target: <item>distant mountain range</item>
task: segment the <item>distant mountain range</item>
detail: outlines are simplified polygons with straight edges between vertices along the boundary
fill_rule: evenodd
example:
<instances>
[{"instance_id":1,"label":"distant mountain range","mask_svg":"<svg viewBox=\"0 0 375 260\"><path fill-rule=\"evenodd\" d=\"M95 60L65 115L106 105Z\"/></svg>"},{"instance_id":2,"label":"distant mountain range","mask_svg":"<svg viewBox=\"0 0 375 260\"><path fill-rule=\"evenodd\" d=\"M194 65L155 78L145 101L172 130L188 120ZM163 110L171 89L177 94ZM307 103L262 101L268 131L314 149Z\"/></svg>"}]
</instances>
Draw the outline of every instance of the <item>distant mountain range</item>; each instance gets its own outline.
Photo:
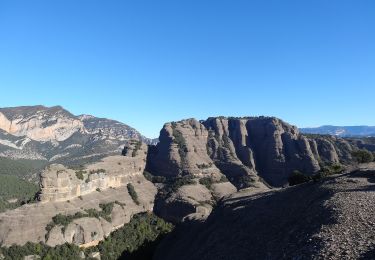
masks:
<instances>
[{"instance_id":1,"label":"distant mountain range","mask_svg":"<svg viewBox=\"0 0 375 260\"><path fill-rule=\"evenodd\" d=\"M75 164L98 159L111 154L119 154L128 140L133 139L141 140L149 144L156 141L143 136L135 129L123 123L105 118L99 118L89 115L83 115L75 116L60 106L51 107L39 106L21 106L23 107L4 108L0 108L0 156L16 159L31 159L44 160L55 163L60 162L66 164Z\"/></svg>"},{"instance_id":2,"label":"distant mountain range","mask_svg":"<svg viewBox=\"0 0 375 260\"><path fill-rule=\"evenodd\" d=\"M314 128L300 128L300 132L307 134L322 134L333 135L343 137L366 137L375 136L375 126L337 126L325 125L327 126L323 126Z\"/></svg>"}]
</instances>

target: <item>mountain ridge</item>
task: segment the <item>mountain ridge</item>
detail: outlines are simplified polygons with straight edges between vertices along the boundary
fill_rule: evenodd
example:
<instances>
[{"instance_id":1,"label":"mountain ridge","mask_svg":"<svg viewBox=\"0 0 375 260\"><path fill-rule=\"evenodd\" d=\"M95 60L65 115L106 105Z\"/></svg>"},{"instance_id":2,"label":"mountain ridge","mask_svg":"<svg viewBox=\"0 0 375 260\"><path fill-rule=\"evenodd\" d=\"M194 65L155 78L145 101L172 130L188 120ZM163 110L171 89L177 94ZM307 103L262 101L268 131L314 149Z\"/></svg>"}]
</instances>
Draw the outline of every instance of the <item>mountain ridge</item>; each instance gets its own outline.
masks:
<instances>
[{"instance_id":1,"label":"mountain ridge","mask_svg":"<svg viewBox=\"0 0 375 260\"><path fill-rule=\"evenodd\" d=\"M67 110L60 106L47 107L40 105L35 106L28 106L0 108L0 155L4 157L28 159L39 159L56 162L71 162L75 163L84 162L91 159L95 160L106 155L119 154L128 140L137 139L149 144L154 143L156 140L149 139L140 134L137 130L125 124L118 121L104 118L100 118L90 115L81 115L75 116Z\"/></svg>"},{"instance_id":2,"label":"mountain ridge","mask_svg":"<svg viewBox=\"0 0 375 260\"><path fill-rule=\"evenodd\" d=\"M314 127L300 128L301 132L308 134L325 134L338 136L343 137L368 137L375 136L375 126L362 125L354 126L340 126L328 125L324 125L319 127Z\"/></svg>"}]
</instances>

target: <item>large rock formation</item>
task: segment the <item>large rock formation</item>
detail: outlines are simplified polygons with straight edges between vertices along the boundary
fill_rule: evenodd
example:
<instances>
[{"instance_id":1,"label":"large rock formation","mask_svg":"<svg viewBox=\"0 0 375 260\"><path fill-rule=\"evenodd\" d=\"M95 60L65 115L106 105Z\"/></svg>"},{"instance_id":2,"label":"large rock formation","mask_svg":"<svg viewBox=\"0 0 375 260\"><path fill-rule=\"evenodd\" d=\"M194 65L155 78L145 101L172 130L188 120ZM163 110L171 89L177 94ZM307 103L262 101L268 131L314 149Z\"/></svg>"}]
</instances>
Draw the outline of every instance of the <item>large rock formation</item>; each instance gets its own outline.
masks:
<instances>
[{"instance_id":1,"label":"large rock formation","mask_svg":"<svg viewBox=\"0 0 375 260\"><path fill-rule=\"evenodd\" d=\"M54 164L47 167L41 174L41 184L40 201L44 202L65 201L94 192L98 189L103 190L110 188L115 188L125 186L131 181L133 177L142 175L145 168L146 157L147 153L147 144L136 141L130 142L126 150L125 156L112 156L104 158L102 161L89 165L83 169L69 169L62 165Z\"/></svg>"},{"instance_id":2,"label":"large rock formation","mask_svg":"<svg viewBox=\"0 0 375 260\"><path fill-rule=\"evenodd\" d=\"M312 182L289 188L253 195L246 191L234 194L220 202L206 221L202 223L196 222L185 223L180 226L161 243L154 257L155 260L162 260L177 259L182 260L229 259L233 260L252 259L363 259L375 259L375 216L373 212L375 205L375 165L368 165L360 170L329 178L319 182Z\"/></svg>"},{"instance_id":3,"label":"large rock formation","mask_svg":"<svg viewBox=\"0 0 375 260\"><path fill-rule=\"evenodd\" d=\"M121 151L126 142L131 139L137 139L149 143L155 142L144 137L134 129L122 123L112 120L87 115L75 116L61 107L28 106L26 107L0 108L0 156L14 158L47 160L54 163L71 164L76 164L76 165L99 160L105 156L117 154Z\"/></svg>"},{"instance_id":4,"label":"large rock formation","mask_svg":"<svg viewBox=\"0 0 375 260\"><path fill-rule=\"evenodd\" d=\"M343 162L350 159L351 145L342 139L334 138L326 138L318 136L305 136L300 134L297 128L286 123L279 119L271 117L237 118L230 118L218 117L200 121L193 119L165 124L160 133L159 143L150 149L147 166L148 170L158 175L167 176L192 175L197 177L208 176L219 176L223 173L238 189L260 184L259 176L273 186L281 186L285 185L290 174L295 170L311 174L320 170L322 165Z\"/></svg>"},{"instance_id":5,"label":"large rock formation","mask_svg":"<svg viewBox=\"0 0 375 260\"><path fill-rule=\"evenodd\" d=\"M146 160L147 145L136 141L130 143L124 152L124 156L113 156L105 158L99 162L86 165L83 169L75 170L69 169L61 165L51 165L44 171L41 177L41 191L40 198L42 202L31 204L0 214L0 244L6 246L14 244L24 244L28 242L44 242L52 246L68 242L83 246L90 246L95 245L115 230L131 220L132 215L141 212L153 210L155 196L157 192L157 188L143 177ZM56 214L75 216L66 226L56 225L49 229L47 228ZM111 204L113 208L106 217L99 214L104 210L99 206L103 204ZM129 192L127 184L131 184L138 196L137 201Z\"/></svg>"},{"instance_id":6,"label":"large rock formation","mask_svg":"<svg viewBox=\"0 0 375 260\"><path fill-rule=\"evenodd\" d=\"M29 107L7 108L0 109L0 128L10 134L17 136L25 136L33 140L42 142L51 141L63 141L69 138L76 132L84 133L85 132L83 123L68 112L60 107L53 107L49 109L41 106L34 107Z\"/></svg>"}]
</instances>

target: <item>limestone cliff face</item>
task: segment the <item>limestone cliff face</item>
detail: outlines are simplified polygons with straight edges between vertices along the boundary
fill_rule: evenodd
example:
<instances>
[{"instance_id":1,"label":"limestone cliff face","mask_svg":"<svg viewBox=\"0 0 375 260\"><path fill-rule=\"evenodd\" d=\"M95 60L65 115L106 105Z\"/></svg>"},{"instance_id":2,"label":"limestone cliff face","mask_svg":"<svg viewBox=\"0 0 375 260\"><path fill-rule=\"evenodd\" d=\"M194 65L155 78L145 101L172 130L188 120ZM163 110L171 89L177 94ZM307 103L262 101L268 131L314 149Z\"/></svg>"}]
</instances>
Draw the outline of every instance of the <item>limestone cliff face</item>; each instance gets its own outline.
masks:
<instances>
[{"instance_id":1,"label":"limestone cliff face","mask_svg":"<svg viewBox=\"0 0 375 260\"><path fill-rule=\"evenodd\" d=\"M147 149L147 145L143 143L131 142L127 148L127 152L122 156L112 156L105 158L101 161L93 164L88 165L83 169L77 170L73 170L59 164L54 164L47 167L41 174L41 192L39 197L41 202L48 202L65 201L94 192L98 189L102 190L125 186L131 181L133 177L142 176L145 168Z\"/></svg>"},{"instance_id":2,"label":"limestone cliff face","mask_svg":"<svg viewBox=\"0 0 375 260\"><path fill-rule=\"evenodd\" d=\"M65 111L60 107L53 107L49 109L41 106L36 107L21 107L11 113L10 109L0 109L0 128L9 133L16 136L26 136L32 140L41 141L63 141L69 138L76 132L84 132L84 125L80 120L75 118L69 113Z\"/></svg>"},{"instance_id":3,"label":"limestone cliff face","mask_svg":"<svg viewBox=\"0 0 375 260\"><path fill-rule=\"evenodd\" d=\"M36 159L47 160L54 163L80 165L88 162L97 161L107 156L112 155L119 154L126 143L132 139L137 139L147 143L153 143L154 141L144 137L136 130L123 123L113 120L86 115L76 116L59 106L54 107L34 106L29 106L25 107L0 108L0 156L16 159Z\"/></svg>"},{"instance_id":4,"label":"limestone cliff face","mask_svg":"<svg viewBox=\"0 0 375 260\"><path fill-rule=\"evenodd\" d=\"M184 120L179 122L167 123L160 132L159 143L150 149L147 166L150 171L158 175L173 176L189 174L194 176L217 175L224 174L239 188L247 187L260 181L258 175L273 186L281 186L286 184L289 176L295 169L307 173L313 173L319 171L322 163L337 163L350 158L351 145L339 138L332 139L301 135L296 127L288 124L279 119L271 117L228 118L218 117L205 120L200 122L194 119Z\"/></svg>"}]
</instances>

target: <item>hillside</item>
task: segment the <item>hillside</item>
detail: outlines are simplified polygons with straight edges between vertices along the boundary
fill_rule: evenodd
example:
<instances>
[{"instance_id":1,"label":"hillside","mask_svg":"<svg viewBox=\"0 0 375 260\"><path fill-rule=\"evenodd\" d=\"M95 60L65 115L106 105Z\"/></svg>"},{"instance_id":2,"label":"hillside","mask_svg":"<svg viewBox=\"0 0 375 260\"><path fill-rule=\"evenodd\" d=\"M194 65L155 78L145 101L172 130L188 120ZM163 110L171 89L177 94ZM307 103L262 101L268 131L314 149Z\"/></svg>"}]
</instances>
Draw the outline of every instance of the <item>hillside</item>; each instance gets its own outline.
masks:
<instances>
[{"instance_id":1,"label":"hillside","mask_svg":"<svg viewBox=\"0 0 375 260\"><path fill-rule=\"evenodd\" d=\"M133 139L138 139L148 143L156 142L146 138L133 128L125 124L113 120L86 115L75 116L60 106L51 107L37 106L28 106L26 107L0 108L0 156L15 159L21 159L42 160L50 162L77 165L92 161L97 161L105 156L117 154L121 151L128 140Z\"/></svg>"},{"instance_id":2,"label":"hillside","mask_svg":"<svg viewBox=\"0 0 375 260\"><path fill-rule=\"evenodd\" d=\"M194 222L186 223L170 235L160 246L154 258L156 260L181 259L233 259L365 259L375 259L375 217L372 213L375 206L375 165L373 164L356 171L326 179L320 182L312 182L294 187L255 195L248 195L246 191L234 194L224 199L217 207L205 222L201 223Z\"/></svg>"},{"instance_id":3,"label":"hillside","mask_svg":"<svg viewBox=\"0 0 375 260\"><path fill-rule=\"evenodd\" d=\"M343 137L364 137L375 136L375 126L336 126L326 125L328 126L324 126L313 128L302 128L300 129L302 133L312 134L316 134L331 135Z\"/></svg>"}]
</instances>

